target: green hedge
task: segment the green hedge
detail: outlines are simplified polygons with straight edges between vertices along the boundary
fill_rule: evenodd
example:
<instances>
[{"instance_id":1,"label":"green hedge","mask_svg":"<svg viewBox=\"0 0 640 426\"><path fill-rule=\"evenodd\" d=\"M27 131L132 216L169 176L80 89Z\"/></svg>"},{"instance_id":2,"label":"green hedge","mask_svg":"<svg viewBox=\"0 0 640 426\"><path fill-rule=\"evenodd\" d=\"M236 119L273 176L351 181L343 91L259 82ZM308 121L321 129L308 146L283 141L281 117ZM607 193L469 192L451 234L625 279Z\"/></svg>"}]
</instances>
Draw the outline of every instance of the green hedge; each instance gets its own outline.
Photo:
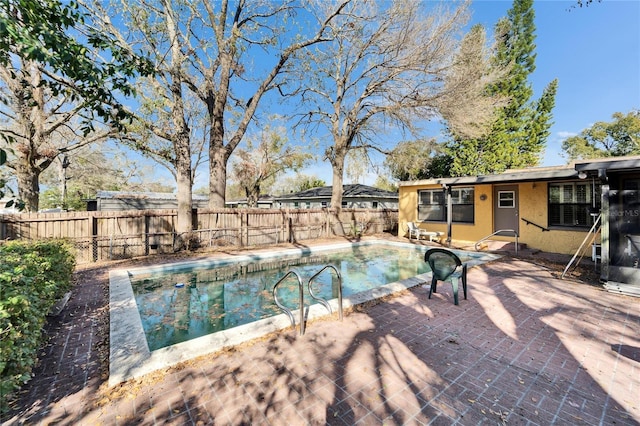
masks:
<instances>
[{"instance_id":1,"label":"green hedge","mask_svg":"<svg viewBox=\"0 0 640 426\"><path fill-rule=\"evenodd\" d=\"M6 396L19 389L21 385L30 379L32 367L36 361L37 351L44 341L42 331L48 313L57 300L70 290L72 283L72 275L75 265L75 257L72 246L60 240L30 243L20 242L10 242L0 246L0 395ZM8 407L4 396L0 401L0 412L5 412Z\"/></svg>"}]
</instances>

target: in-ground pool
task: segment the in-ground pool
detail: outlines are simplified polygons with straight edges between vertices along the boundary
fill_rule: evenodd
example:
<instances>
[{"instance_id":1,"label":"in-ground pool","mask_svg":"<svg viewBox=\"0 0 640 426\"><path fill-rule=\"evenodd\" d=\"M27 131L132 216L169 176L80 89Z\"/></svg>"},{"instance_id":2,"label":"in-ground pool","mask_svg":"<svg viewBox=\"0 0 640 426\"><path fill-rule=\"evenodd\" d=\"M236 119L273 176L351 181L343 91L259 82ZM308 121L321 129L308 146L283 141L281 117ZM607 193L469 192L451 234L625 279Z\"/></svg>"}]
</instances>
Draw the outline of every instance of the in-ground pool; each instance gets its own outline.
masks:
<instances>
[{"instance_id":1,"label":"in-ground pool","mask_svg":"<svg viewBox=\"0 0 640 426\"><path fill-rule=\"evenodd\" d=\"M112 271L110 292L111 334L110 383L116 383L174 363L230 346L291 325L289 319L273 302L272 290L277 281L293 268L300 276L306 291L307 281L325 265L333 265L341 275L345 307L380 297L419 284L428 279L429 268L423 258L427 247L380 241L370 241L352 244L336 244L301 250L296 249L250 255L243 255L135 269ZM337 308L338 280L331 269L327 269L312 281L314 294L329 300L334 312ZM293 310L298 308L298 282L290 276L278 287L278 297L283 304ZM458 255L471 266L497 258L491 254L457 251ZM326 308L317 304L305 293L306 319L327 315Z\"/></svg>"}]
</instances>

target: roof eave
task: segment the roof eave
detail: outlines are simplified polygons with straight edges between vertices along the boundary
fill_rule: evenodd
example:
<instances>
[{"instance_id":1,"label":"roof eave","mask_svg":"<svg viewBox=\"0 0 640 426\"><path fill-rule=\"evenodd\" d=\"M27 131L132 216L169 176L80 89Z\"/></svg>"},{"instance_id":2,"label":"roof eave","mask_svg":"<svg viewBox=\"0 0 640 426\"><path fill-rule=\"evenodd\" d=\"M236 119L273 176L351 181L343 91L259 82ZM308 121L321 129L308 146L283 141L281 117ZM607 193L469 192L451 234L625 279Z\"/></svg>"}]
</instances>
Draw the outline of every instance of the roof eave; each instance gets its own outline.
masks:
<instances>
[{"instance_id":1,"label":"roof eave","mask_svg":"<svg viewBox=\"0 0 640 426\"><path fill-rule=\"evenodd\" d=\"M617 159L599 160L597 161L591 160L583 162L576 162L575 168L578 172L582 171L587 172L587 171L610 170L640 170L640 157L631 157L626 159Z\"/></svg>"},{"instance_id":2,"label":"roof eave","mask_svg":"<svg viewBox=\"0 0 640 426\"><path fill-rule=\"evenodd\" d=\"M470 176L451 178L444 178L404 182L400 182L399 186L438 185L456 186L469 185L499 183L512 183L545 180L553 180L572 179L578 177L578 171L571 168L560 168L562 169L519 172L508 172L501 174L477 176Z\"/></svg>"}]
</instances>

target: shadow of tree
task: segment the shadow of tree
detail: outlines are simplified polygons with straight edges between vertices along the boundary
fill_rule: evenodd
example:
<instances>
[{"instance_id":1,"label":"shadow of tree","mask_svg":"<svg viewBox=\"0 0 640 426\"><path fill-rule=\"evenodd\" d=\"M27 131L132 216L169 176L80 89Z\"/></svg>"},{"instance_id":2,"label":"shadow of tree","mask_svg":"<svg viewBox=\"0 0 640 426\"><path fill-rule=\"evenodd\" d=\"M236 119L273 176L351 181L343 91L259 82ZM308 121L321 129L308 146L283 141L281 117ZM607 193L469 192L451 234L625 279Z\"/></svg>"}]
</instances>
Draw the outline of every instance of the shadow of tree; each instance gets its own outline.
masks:
<instances>
[{"instance_id":1,"label":"shadow of tree","mask_svg":"<svg viewBox=\"0 0 640 426\"><path fill-rule=\"evenodd\" d=\"M607 293L585 284L554 279L546 269L523 261L510 259L483 265L469 271L469 299L454 307L450 286L443 286L429 301L427 288L417 287L383 303L359 308L339 322L333 317L309 323L306 336L298 336L295 329L265 337L250 344L188 362L149 377L128 382L115 391L97 391L102 379L79 381L64 393L42 392L40 400L18 414L13 422L76 424L352 424L523 423L548 424L640 424L638 401L630 395L640 386L637 370L640 347L637 310L633 309L634 298ZM34 399L44 383L28 391ZM100 404L95 401L109 392L113 394ZM72 406L77 402L84 404L81 410Z\"/></svg>"}]
</instances>

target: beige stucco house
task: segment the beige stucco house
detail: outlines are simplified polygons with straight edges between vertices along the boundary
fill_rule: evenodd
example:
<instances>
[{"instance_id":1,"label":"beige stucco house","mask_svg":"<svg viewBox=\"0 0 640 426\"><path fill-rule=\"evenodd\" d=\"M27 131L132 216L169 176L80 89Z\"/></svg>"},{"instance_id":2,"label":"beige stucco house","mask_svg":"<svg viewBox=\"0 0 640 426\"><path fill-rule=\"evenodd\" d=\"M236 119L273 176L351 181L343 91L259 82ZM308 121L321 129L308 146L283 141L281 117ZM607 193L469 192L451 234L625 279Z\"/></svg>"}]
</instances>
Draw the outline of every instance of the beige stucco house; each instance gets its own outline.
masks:
<instances>
[{"instance_id":1,"label":"beige stucco house","mask_svg":"<svg viewBox=\"0 0 640 426\"><path fill-rule=\"evenodd\" d=\"M569 165L512 170L492 175L401 182L399 189L399 235L406 235L408 222L413 221L424 229L443 232L442 243L457 242L470 245L496 233L491 239L514 242L516 234L520 242L533 249L554 253L575 254L582 244L589 256L594 249L601 258L602 266L601 278L610 289L640 294L640 157L618 157L605 159L578 161Z\"/></svg>"}]
</instances>

